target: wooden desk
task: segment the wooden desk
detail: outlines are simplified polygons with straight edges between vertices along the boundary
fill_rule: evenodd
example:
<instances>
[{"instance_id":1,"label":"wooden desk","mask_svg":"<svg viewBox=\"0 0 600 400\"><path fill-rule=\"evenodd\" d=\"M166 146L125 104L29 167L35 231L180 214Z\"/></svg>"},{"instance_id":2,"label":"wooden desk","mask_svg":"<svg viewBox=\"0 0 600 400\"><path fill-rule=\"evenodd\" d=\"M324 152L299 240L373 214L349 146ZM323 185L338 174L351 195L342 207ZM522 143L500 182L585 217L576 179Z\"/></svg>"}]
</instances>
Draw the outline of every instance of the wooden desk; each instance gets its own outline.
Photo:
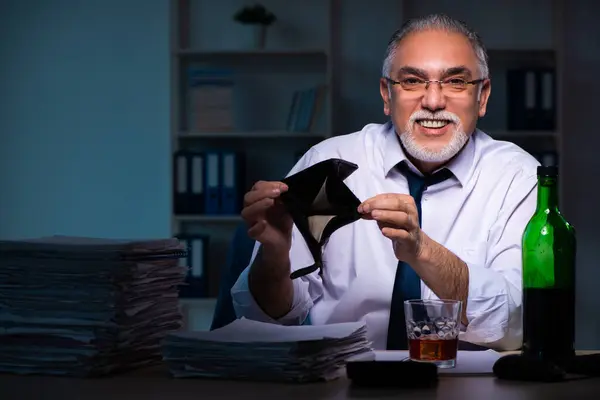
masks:
<instances>
[{"instance_id":1,"label":"wooden desk","mask_svg":"<svg viewBox=\"0 0 600 400\"><path fill-rule=\"evenodd\" d=\"M500 400L541 399L545 400L574 398L578 400L587 399L598 399L600 392L600 378L557 383L528 383L500 381L491 376L472 377L442 376L437 387L433 389L405 390L387 389L354 389L346 378L326 383L304 384L283 384L195 379L173 379L162 369L151 369L106 378L90 379L81 379L40 376L23 376L0 374L0 400L196 400L219 399L276 399L283 400L352 399L386 399L399 398L415 400L428 399Z\"/></svg>"}]
</instances>

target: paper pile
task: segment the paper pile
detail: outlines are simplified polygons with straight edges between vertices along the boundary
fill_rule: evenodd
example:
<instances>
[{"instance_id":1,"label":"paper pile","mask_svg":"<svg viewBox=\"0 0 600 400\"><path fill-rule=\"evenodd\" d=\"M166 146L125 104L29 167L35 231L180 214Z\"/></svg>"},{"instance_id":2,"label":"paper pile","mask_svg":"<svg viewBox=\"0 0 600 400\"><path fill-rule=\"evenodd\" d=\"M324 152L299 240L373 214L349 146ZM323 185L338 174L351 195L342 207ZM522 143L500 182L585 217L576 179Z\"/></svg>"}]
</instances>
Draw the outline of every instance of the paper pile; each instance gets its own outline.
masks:
<instances>
[{"instance_id":1,"label":"paper pile","mask_svg":"<svg viewBox=\"0 0 600 400\"><path fill-rule=\"evenodd\" d=\"M334 379L344 374L344 367L347 359L362 353L371 351L364 322L335 324L316 326L285 326L259 322L242 318L222 328L207 332L178 332L169 334L164 342L163 349L164 358L173 376L177 378L202 377L267 381L307 382Z\"/></svg>"},{"instance_id":2,"label":"paper pile","mask_svg":"<svg viewBox=\"0 0 600 400\"><path fill-rule=\"evenodd\" d=\"M177 239L137 241L96 239L57 236L23 241L0 241L0 372L78 376L96 376L147 365L161 360L160 344L168 332L178 329L182 322L178 301L178 286L185 280L186 268L179 266L178 259L185 256L185 251Z\"/></svg>"}]
</instances>

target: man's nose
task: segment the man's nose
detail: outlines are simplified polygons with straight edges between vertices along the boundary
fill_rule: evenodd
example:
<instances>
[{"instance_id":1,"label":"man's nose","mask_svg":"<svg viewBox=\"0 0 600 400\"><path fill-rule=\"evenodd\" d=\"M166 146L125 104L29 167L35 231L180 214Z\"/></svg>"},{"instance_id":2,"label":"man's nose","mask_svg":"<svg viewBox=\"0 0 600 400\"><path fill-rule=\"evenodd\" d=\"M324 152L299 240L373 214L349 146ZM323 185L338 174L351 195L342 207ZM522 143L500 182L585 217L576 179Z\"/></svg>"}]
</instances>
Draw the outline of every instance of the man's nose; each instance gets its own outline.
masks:
<instances>
[{"instance_id":1,"label":"man's nose","mask_svg":"<svg viewBox=\"0 0 600 400\"><path fill-rule=\"evenodd\" d=\"M422 100L422 107L431 111L436 111L445 108L446 104L446 98L443 93L441 86L439 82L434 81L429 83L426 87Z\"/></svg>"}]
</instances>

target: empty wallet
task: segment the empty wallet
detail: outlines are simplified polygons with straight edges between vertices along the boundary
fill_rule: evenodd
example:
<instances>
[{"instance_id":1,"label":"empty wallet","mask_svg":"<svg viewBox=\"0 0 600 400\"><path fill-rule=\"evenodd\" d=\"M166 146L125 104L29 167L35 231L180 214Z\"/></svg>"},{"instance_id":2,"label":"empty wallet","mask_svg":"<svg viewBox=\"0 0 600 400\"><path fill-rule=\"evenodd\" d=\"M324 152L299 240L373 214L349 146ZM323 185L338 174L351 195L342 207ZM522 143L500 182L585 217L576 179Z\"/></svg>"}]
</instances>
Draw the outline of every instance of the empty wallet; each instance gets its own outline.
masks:
<instances>
[{"instance_id":1,"label":"empty wallet","mask_svg":"<svg viewBox=\"0 0 600 400\"><path fill-rule=\"evenodd\" d=\"M361 202L346 185L343 181L359 168L356 164L340 159L332 158L313 165L282 180L288 186L288 190L279 197L305 241L314 260L314 264L294 271L291 275L291 279L296 279L318 270L322 276L322 249L329 237L337 230L342 227L358 220L361 216L357 209Z\"/></svg>"}]
</instances>

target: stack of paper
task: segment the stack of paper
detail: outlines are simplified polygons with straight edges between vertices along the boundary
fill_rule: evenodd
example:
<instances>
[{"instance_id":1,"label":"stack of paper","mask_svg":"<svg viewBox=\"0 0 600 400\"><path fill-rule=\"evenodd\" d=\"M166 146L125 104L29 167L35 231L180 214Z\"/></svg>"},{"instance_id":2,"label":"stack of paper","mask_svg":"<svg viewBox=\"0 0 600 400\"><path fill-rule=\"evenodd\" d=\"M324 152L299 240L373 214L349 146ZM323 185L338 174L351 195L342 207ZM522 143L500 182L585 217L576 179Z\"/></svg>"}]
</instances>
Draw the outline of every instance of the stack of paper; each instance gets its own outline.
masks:
<instances>
[{"instance_id":1,"label":"stack of paper","mask_svg":"<svg viewBox=\"0 0 600 400\"><path fill-rule=\"evenodd\" d=\"M49 238L19 241L0 241L0 372L78 376L96 376L150 364L161 360L160 343L169 332L180 328L182 319L178 302L178 286L185 280L186 268L179 266L179 258L185 257L185 251L177 239L133 241L54 236Z\"/></svg>"},{"instance_id":2,"label":"stack of paper","mask_svg":"<svg viewBox=\"0 0 600 400\"><path fill-rule=\"evenodd\" d=\"M345 363L349 358L371 350L366 334L365 322L336 324L316 326L286 326L243 319L239 319L224 327L208 332L178 332L169 334L164 342L163 351L164 358L173 376L178 378L193 377L204 377L248 380L305 382L334 379L344 374Z\"/></svg>"}]
</instances>

